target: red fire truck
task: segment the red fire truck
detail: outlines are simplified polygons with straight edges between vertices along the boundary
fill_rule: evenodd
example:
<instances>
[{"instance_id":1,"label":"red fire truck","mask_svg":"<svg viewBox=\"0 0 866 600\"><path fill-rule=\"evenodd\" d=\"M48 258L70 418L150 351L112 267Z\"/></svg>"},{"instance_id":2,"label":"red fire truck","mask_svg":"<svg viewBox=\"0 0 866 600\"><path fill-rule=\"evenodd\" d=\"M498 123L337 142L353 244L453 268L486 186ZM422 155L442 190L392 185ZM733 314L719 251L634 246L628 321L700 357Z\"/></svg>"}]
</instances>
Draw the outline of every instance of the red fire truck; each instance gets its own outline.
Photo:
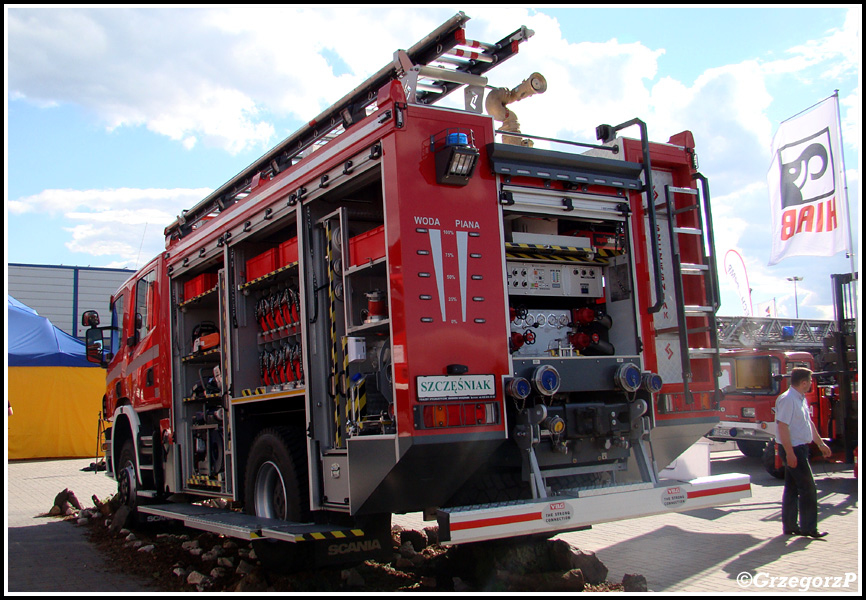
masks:
<instances>
[{"instance_id":1,"label":"red fire truck","mask_svg":"<svg viewBox=\"0 0 866 600\"><path fill-rule=\"evenodd\" d=\"M856 439L856 401L852 373L856 373L856 349L852 352L856 319L846 318L844 306L841 315L835 321L741 317L717 317L720 347L738 348L722 352L719 385L724 395L721 420L707 436L714 441L735 441L742 454L754 458L761 458L767 471L777 477L782 477L784 472L776 452L775 401L788 388L791 369L804 366L816 373L814 384L806 395L811 414L821 436L841 451L846 450L845 462L853 462L849 454ZM842 345L847 347L841 354L835 349ZM838 359L847 353L848 361Z\"/></svg>"},{"instance_id":2,"label":"red fire truck","mask_svg":"<svg viewBox=\"0 0 866 600\"><path fill-rule=\"evenodd\" d=\"M438 521L440 540L447 544L575 530L611 520L731 502L750 495L749 477L726 475L685 482L659 480L658 472L718 422L717 286L707 181L697 172L693 136L684 131L664 143L650 143L641 120L598 127L599 144L566 143L584 153L537 149L506 105L547 89L537 72L515 88L489 88L485 72L514 55L533 32L523 27L494 44L468 40L460 12L246 169L166 227L166 248L112 296L111 326L99 327L96 313L85 313L91 355L107 367L105 450L109 476L117 479L122 499L137 513L177 519L193 527L255 540L261 557L278 547L318 561L364 559L387 551L391 514L421 511ZM434 104L460 87L464 102L458 109ZM640 139L618 138L619 129L635 126ZM201 504L211 498L224 499L227 510Z\"/></svg>"}]
</instances>

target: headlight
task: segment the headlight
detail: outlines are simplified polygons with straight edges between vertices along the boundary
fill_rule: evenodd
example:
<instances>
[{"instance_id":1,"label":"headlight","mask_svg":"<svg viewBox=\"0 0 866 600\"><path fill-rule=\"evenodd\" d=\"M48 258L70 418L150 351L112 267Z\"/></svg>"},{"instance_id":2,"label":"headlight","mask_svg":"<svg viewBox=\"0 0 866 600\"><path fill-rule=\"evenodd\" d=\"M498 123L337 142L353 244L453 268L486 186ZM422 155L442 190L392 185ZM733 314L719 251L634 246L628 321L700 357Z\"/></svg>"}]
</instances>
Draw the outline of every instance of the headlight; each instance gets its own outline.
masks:
<instances>
[{"instance_id":1,"label":"headlight","mask_svg":"<svg viewBox=\"0 0 866 600\"><path fill-rule=\"evenodd\" d=\"M744 407L741 411L743 417L750 418L754 418L756 413L755 412L755 408L753 407Z\"/></svg>"}]
</instances>

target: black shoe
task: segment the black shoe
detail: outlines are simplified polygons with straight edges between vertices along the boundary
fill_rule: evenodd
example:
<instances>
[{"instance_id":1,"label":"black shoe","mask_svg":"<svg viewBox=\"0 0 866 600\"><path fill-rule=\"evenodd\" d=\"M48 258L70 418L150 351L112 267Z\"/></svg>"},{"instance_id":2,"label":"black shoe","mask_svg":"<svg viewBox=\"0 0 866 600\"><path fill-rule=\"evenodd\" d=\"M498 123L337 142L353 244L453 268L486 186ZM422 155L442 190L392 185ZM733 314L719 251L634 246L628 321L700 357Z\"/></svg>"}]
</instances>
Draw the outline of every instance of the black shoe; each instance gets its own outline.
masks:
<instances>
[{"instance_id":1,"label":"black shoe","mask_svg":"<svg viewBox=\"0 0 866 600\"><path fill-rule=\"evenodd\" d=\"M828 532L819 532L818 530L806 533L801 533L802 536L818 539L826 537L828 534Z\"/></svg>"},{"instance_id":2,"label":"black shoe","mask_svg":"<svg viewBox=\"0 0 866 600\"><path fill-rule=\"evenodd\" d=\"M783 533L788 536L798 536L805 535L798 529L794 529L792 530L785 530Z\"/></svg>"}]
</instances>

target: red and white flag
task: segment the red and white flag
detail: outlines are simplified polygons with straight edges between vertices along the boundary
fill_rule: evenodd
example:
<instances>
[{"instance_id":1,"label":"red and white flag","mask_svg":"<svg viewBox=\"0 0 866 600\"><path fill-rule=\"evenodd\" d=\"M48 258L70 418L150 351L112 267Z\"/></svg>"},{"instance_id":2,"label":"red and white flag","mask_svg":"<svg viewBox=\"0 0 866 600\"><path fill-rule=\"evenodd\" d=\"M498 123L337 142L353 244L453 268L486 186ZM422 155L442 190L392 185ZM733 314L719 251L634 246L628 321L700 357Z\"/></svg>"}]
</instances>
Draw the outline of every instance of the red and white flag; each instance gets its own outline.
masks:
<instances>
[{"instance_id":1,"label":"red and white flag","mask_svg":"<svg viewBox=\"0 0 866 600\"><path fill-rule=\"evenodd\" d=\"M844 164L839 136L836 96L832 96L805 113L782 123L774 137L772 146L773 158L768 174L772 221L772 247L769 265L773 265L789 256L831 256L848 249L846 216L847 208L843 175Z\"/></svg>"}]
</instances>

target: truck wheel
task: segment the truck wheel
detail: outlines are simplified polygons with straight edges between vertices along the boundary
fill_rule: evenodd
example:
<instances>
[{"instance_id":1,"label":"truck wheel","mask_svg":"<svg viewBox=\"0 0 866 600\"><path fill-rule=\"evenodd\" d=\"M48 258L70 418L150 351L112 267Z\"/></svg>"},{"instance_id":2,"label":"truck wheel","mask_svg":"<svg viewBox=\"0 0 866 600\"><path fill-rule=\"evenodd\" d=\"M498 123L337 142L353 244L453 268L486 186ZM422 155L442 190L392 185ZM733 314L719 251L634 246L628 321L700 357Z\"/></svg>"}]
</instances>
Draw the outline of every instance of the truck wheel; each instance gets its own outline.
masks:
<instances>
[{"instance_id":1,"label":"truck wheel","mask_svg":"<svg viewBox=\"0 0 866 600\"><path fill-rule=\"evenodd\" d=\"M738 448L744 456L751 458L762 458L767 443L765 442L750 440L737 440L736 443Z\"/></svg>"},{"instance_id":2,"label":"truck wheel","mask_svg":"<svg viewBox=\"0 0 866 600\"><path fill-rule=\"evenodd\" d=\"M131 511L135 511L137 504L137 493L136 462L135 451L133 441L130 439L123 444L117 463L116 475L118 486L118 492L121 504L127 506Z\"/></svg>"},{"instance_id":3,"label":"truck wheel","mask_svg":"<svg viewBox=\"0 0 866 600\"><path fill-rule=\"evenodd\" d=\"M777 468L775 462L775 444L768 441L762 455L762 462L765 469L769 474L778 479L784 479L784 467Z\"/></svg>"},{"instance_id":4,"label":"truck wheel","mask_svg":"<svg viewBox=\"0 0 866 600\"><path fill-rule=\"evenodd\" d=\"M309 518L306 458L303 445L306 438L302 430L279 427L262 431L254 440L246 466L244 494L246 512L257 516L305 523Z\"/></svg>"}]
</instances>

